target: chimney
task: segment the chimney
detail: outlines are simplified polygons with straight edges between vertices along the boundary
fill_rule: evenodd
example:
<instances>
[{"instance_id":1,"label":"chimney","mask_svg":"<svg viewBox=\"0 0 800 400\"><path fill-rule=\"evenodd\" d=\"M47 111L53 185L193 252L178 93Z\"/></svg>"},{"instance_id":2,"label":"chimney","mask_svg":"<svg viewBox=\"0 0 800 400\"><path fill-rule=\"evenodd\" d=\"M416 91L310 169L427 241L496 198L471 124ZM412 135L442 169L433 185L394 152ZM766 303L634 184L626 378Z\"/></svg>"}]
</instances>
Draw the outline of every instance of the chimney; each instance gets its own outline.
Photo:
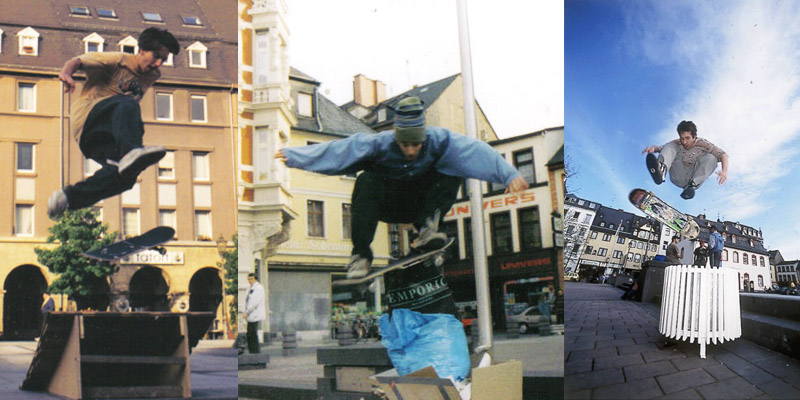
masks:
<instances>
[{"instance_id":1,"label":"chimney","mask_svg":"<svg viewBox=\"0 0 800 400\"><path fill-rule=\"evenodd\" d=\"M386 96L385 84L380 81L371 79L361 74L359 74L354 77L353 86L355 103L365 107L371 107L385 100Z\"/></svg>"}]
</instances>

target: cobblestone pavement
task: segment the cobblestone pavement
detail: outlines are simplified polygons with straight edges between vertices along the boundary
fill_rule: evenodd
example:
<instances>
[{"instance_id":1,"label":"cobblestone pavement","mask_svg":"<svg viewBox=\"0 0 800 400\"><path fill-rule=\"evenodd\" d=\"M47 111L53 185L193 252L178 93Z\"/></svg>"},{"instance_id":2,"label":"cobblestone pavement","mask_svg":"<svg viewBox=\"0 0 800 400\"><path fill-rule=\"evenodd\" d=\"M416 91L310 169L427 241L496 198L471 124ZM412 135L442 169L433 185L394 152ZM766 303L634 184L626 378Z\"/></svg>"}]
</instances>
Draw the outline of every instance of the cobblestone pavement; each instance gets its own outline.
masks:
<instances>
[{"instance_id":1,"label":"cobblestone pavement","mask_svg":"<svg viewBox=\"0 0 800 400\"><path fill-rule=\"evenodd\" d=\"M571 399L800 399L800 361L762 347L742 338L719 345L707 345L707 359L699 358L699 344L682 342L662 349L663 337L658 331L659 306L651 304L620 300L621 290L608 285L566 282L565 369L565 398Z\"/></svg>"}]
</instances>

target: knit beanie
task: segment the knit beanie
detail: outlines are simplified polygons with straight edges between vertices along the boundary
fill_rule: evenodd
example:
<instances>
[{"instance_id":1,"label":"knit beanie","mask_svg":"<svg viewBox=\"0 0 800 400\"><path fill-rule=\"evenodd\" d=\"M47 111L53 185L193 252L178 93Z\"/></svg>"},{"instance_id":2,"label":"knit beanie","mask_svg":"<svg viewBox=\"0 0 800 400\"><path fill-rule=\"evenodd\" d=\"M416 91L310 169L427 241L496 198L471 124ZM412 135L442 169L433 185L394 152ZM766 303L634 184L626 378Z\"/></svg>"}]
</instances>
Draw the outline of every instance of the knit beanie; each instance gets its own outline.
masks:
<instances>
[{"instance_id":1,"label":"knit beanie","mask_svg":"<svg viewBox=\"0 0 800 400\"><path fill-rule=\"evenodd\" d=\"M422 102L418 97L410 96L399 101L394 108L395 116L394 124L395 126L395 139L399 142L424 142L426 137L425 130L425 124L424 107Z\"/></svg>"}]
</instances>

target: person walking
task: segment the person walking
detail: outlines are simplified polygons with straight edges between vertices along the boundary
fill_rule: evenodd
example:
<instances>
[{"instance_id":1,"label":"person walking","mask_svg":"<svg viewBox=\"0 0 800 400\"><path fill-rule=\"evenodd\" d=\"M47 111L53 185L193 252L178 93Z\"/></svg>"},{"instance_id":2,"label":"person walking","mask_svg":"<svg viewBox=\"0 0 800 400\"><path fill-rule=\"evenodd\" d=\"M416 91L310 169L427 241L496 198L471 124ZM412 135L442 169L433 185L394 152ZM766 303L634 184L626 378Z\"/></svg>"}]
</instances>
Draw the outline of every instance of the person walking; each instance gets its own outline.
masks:
<instances>
[{"instance_id":1,"label":"person walking","mask_svg":"<svg viewBox=\"0 0 800 400\"><path fill-rule=\"evenodd\" d=\"M162 76L159 69L170 53L177 55L180 49L179 43L172 34L162 28L150 27L141 32L138 39L139 50L137 54L118 52L91 52L72 58L65 63L58 76L68 94L77 86L72 76L79 70L86 73L86 81L72 106L70 117L70 131L84 156L100 164L100 168L91 176L73 185L66 186L53 192L48 201L48 216L54 220L59 219L66 210L73 210L91 206L103 199L117 195L133 187L140 172L167 155L163 146L143 146L144 127L139 102L145 92Z\"/></svg>"},{"instance_id":2,"label":"person walking","mask_svg":"<svg viewBox=\"0 0 800 400\"><path fill-rule=\"evenodd\" d=\"M265 301L265 294L262 285L257 281L255 273L249 273L247 278L250 285L246 299L245 311L243 316L247 323L247 340L249 353L254 354L260 353L260 347L258 335L259 323L266 318Z\"/></svg>"}]
</instances>

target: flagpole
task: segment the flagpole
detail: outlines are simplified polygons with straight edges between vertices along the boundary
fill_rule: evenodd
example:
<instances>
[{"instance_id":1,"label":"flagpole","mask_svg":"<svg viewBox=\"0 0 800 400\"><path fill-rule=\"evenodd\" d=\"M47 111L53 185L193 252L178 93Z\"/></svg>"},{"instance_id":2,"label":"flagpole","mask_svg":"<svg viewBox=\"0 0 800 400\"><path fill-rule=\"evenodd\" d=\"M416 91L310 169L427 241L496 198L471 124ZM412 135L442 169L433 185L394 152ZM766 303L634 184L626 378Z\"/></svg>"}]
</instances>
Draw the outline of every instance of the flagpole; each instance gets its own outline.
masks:
<instances>
[{"instance_id":1,"label":"flagpole","mask_svg":"<svg viewBox=\"0 0 800 400\"><path fill-rule=\"evenodd\" d=\"M477 308L478 312L479 346L475 346L475 352L489 350L492 345L492 319L489 286L488 266L486 252L482 200L481 182L474 179L468 179L467 183L470 200L471 220L476 291ZM466 131L467 136L480 140L477 134L470 44L466 0L457 0L458 20L461 65L463 84L463 103Z\"/></svg>"}]
</instances>

